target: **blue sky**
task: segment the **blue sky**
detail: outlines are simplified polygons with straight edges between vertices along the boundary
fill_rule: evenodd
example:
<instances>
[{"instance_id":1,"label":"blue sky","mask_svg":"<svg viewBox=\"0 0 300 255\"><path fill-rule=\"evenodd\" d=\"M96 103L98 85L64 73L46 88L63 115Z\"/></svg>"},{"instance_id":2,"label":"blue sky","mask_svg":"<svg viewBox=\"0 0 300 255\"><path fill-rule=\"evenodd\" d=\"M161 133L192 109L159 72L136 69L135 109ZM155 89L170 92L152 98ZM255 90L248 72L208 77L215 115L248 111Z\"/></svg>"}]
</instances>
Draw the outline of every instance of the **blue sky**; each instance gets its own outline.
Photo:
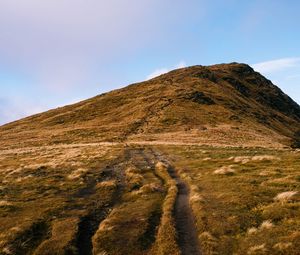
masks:
<instances>
[{"instance_id":1,"label":"blue sky","mask_svg":"<svg viewBox=\"0 0 300 255\"><path fill-rule=\"evenodd\" d=\"M270 79L300 104L300 1L296 0L197 0L54 0L0 0L0 124L5 123L35 113L78 101L135 82L141 81L175 68L199 64L204 65L231 62L243 62L251 65Z\"/></svg>"}]
</instances>

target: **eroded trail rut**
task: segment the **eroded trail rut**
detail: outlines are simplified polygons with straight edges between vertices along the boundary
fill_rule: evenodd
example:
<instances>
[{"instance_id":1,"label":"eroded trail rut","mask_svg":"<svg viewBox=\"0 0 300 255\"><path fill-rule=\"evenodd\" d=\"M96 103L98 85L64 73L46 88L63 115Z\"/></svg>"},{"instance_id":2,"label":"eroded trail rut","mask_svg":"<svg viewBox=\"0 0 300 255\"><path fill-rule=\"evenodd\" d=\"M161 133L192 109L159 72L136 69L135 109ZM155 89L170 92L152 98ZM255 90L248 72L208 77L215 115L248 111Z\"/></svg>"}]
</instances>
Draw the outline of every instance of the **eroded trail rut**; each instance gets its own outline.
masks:
<instances>
[{"instance_id":1,"label":"eroded trail rut","mask_svg":"<svg viewBox=\"0 0 300 255\"><path fill-rule=\"evenodd\" d=\"M174 207L174 217L175 221L178 240L177 241L182 255L201 255L197 235L194 217L191 209L189 203L189 189L187 185L177 174L174 168L163 158L161 154L158 154L154 152L156 156L160 161L168 163L169 167L168 168L169 175L175 180L177 184L178 192L176 200Z\"/></svg>"},{"instance_id":2,"label":"eroded trail rut","mask_svg":"<svg viewBox=\"0 0 300 255\"><path fill-rule=\"evenodd\" d=\"M107 217L114 206L122 201L120 199L125 185L124 178L124 169L129 165L133 165L140 169L146 168L150 169L154 169L156 163L160 161L166 163L169 175L176 181L178 192L174 206L174 210L173 215L178 239L177 242L181 255L200 255L198 241L193 216L189 204L189 187L180 179L175 170L164 156L157 151L151 148L137 147L139 148L127 148L124 152L124 156L115 161L110 163L106 168L105 173L111 174L110 178L115 177L119 184L114 194L110 203L101 205L96 205L92 206L92 210L84 217L81 220L78 227L78 234L76 242L76 246L78 250L79 255L93 255L93 248L92 239L98 228L100 223ZM148 250L155 241L158 227L160 223L161 212L153 215L150 220L151 223L141 238L142 239ZM95 181L88 182L88 186L75 194L75 197L87 197L92 196L95 188ZM161 184L164 185L164 182L161 178ZM161 177L155 176L159 179Z\"/></svg>"},{"instance_id":3,"label":"eroded trail rut","mask_svg":"<svg viewBox=\"0 0 300 255\"><path fill-rule=\"evenodd\" d=\"M12 254L63 254L96 255L104 254L125 255L129 254L136 255L169 254L170 247L169 243L174 244L174 250L176 254L187 255L200 255L194 220L189 204L189 188L180 178L166 156L150 146L136 146L132 147L126 146L117 158L99 163L82 177L83 186L68 193L65 198L66 204L62 211L55 214L55 221L48 218L33 225L15 240ZM66 241L63 237L65 231L58 228L65 218L71 224L76 224L67 234ZM172 224L172 231L158 231L167 225ZM160 173L158 165L163 162L163 175ZM170 201L167 211L163 204ZM129 186L138 182L139 187ZM175 184L179 190L176 194ZM24 243L31 243L25 247ZM168 199L172 194L172 200ZM171 239L169 233L173 233ZM70 221L71 217L76 220ZM170 190L175 191L170 194ZM106 223L102 224L105 219Z\"/></svg>"},{"instance_id":4,"label":"eroded trail rut","mask_svg":"<svg viewBox=\"0 0 300 255\"><path fill-rule=\"evenodd\" d=\"M177 180L178 194L175 205L174 215L176 226L178 237L178 243L181 250L182 255L200 255L198 244L196 231L195 227L194 220L189 204L189 191L187 186L182 180L177 177L176 180Z\"/></svg>"},{"instance_id":5,"label":"eroded trail rut","mask_svg":"<svg viewBox=\"0 0 300 255\"><path fill-rule=\"evenodd\" d=\"M178 238L178 244L180 248L182 255L200 255L197 235L194 218L189 204L189 189L187 185L179 178L174 169L170 167L169 169L169 173L172 178L176 180L177 184L178 192L175 204L174 213L175 222Z\"/></svg>"},{"instance_id":6,"label":"eroded trail rut","mask_svg":"<svg viewBox=\"0 0 300 255\"><path fill-rule=\"evenodd\" d=\"M114 193L111 201L103 205L98 205L96 200L93 203L92 210L84 217L81 220L78 227L78 234L76 244L78 251L78 255L92 255L93 253L92 237L96 232L98 228L100 223L104 220L115 205L118 204L120 199L123 188L124 179L122 175L122 171L123 165L127 162L129 158L129 151L125 149L123 158L115 161L106 166L104 174L105 172L108 175L115 176L115 178L118 182L117 188ZM96 183L93 179L88 186L81 190L75 195L78 197L87 197L93 194Z\"/></svg>"}]
</instances>

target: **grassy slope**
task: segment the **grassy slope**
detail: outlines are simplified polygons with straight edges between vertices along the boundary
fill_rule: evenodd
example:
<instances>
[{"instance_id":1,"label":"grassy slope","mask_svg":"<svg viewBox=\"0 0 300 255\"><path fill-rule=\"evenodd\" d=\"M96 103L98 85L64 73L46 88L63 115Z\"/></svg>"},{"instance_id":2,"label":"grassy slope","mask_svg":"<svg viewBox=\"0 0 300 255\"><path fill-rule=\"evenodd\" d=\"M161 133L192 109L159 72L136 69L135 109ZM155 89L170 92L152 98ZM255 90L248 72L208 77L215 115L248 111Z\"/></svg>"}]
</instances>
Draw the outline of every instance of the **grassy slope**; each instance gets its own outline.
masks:
<instances>
[{"instance_id":1,"label":"grassy slope","mask_svg":"<svg viewBox=\"0 0 300 255\"><path fill-rule=\"evenodd\" d=\"M26 118L22 120L0 127L1 147L18 147L32 145L105 141L136 140L155 140L197 142L209 144L267 146L279 147L282 143L288 144L289 140L300 127L300 107L269 81L246 65L238 64L226 64L207 67L197 66L176 70L151 80L133 85L98 96L76 104L60 108Z\"/></svg>"}]
</instances>

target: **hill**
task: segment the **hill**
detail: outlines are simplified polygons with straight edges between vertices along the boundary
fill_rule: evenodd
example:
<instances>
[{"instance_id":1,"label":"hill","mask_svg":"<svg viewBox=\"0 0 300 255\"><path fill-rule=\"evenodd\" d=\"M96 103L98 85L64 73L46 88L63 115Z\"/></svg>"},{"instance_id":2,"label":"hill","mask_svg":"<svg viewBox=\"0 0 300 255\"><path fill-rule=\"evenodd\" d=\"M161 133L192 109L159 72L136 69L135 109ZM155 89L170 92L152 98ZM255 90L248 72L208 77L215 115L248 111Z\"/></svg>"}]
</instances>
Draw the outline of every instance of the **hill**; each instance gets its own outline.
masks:
<instances>
[{"instance_id":1,"label":"hill","mask_svg":"<svg viewBox=\"0 0 300 255\"><path fill-rule=\"evenodd\" d=\"M97 96L81 102L36 115L0 127L1 146L11 145L12 140L17 147L21 143L36 145L77 142L121 141L154 141L183 142L243 146L275 146L288 145L300 126L300 106L263 76L253 70L249 65L233 63L208 66L196 66L175 70L150 80Z\"/></svg>"},{"instance_id":2,"label":"hill","mask_svg":"<svg viewBox=\"0 0 300 255\"><path fill-rule=\"evenodd\" d=\"M264 77L245 64L232 63L209 66L196 66L175 70L151 80L131 85L124 88L112 91L81 102L29 117L0 127L1 145L6 146L33 145L82 142L119 141L158 141L212 144L243 146L277 146L288 145L300 127L300 106Z\"/></svg>"}]
</instances>

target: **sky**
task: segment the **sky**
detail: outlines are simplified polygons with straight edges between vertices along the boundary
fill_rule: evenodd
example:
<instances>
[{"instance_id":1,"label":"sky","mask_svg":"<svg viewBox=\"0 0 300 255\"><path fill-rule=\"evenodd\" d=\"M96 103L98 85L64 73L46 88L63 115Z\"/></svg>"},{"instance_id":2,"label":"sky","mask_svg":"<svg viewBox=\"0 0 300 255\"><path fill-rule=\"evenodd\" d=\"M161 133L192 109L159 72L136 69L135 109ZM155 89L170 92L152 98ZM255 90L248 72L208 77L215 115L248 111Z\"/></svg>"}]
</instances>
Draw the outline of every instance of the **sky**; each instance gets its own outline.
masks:
<instances>
[{"instance_id":1,"label":"sky","mask_svg":"<svg viewBox=\"0 0 300 255\"><path fill-rule=\"evenodd\" d=\"M298 103L300 103L300 1L294 0L122 0L0 0L0 125L36 113L79 101L136 82L146 80L176 68L194 65L208 65L220 63L237 62L247 63L271 80Z\"/></svg>"}]
</instances>

